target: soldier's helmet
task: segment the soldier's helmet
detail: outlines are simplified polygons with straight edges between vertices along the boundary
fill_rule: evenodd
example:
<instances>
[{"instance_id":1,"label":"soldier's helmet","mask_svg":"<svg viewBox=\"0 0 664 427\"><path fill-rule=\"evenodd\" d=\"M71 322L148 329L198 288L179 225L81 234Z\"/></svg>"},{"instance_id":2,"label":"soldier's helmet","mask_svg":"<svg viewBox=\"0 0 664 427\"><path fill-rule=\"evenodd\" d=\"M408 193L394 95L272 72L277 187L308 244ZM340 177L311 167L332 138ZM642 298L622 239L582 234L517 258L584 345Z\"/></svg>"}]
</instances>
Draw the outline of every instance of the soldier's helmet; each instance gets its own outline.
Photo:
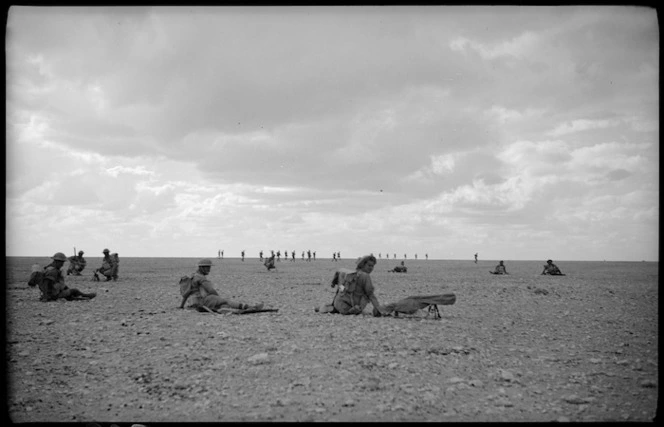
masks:
<instances>
[{"instance_id":1,"label":"soldier's helmet","mask_svg":"<svg viewBox=\"0 0 664 427\"><path fill-rule=\"evenodd\" d=\"M110 253L109 249L105 248L103 251L103 253Z\"/></svg>"},{"instance_id":2,"label":"soldier's helmet","mask_svg":"<svg viewBox=\"0 0 664 427\"><path fill-rule=\"evenodd\" d=\"M62 261L67 261L67 258L65 254L60 252L58 252L54 254L52 258L53 260Z\"/></svg>"},{"instance_id":3,"label":"soldier's helmet","mask_svg":"<svg viewBox=\"0 0 664 427\"><path fill-rule=\"evenodd\" d=\"M197 265L200 267L201 266L211 266L213 265L211 260L209 259L201 259L198 263Z\"/></svg>"},{"instance_id":4,"label":"soldier's helmet","mask_svg":"<svg viewBox=\"0 0 664 427\"><path fill-rule=\"evenodd\" d=\"M85 252L81 250L77 253L80 255L83 255L84 253Z\"/></svg>"}]
</instances>

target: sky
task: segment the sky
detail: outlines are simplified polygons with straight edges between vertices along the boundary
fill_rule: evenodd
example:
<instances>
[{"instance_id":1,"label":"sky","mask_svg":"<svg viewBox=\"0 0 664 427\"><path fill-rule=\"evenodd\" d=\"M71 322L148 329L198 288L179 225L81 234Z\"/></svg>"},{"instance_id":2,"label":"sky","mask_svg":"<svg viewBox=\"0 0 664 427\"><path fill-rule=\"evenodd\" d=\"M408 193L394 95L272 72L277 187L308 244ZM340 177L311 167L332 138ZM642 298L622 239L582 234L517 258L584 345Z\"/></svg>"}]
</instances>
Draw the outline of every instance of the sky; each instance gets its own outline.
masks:
<instances>
[{"instance_id":1,"label":"sky","mask_svg":"<svg viewBox=\"0 0 664 427\"><path fill-rule=\"evenodd\" d=\"M214 257L223 249L225 258L258 257L259 251L316 251L317 258L356 257L366 254L412 259L458 259L501 260L659 261L659 31L656 9L624 6L126 7L21 7L9 8L6 27L6 256L46 256L83 250L88 257L101 257L104 247L125 257Z\"/></svg>"}]
</instances>

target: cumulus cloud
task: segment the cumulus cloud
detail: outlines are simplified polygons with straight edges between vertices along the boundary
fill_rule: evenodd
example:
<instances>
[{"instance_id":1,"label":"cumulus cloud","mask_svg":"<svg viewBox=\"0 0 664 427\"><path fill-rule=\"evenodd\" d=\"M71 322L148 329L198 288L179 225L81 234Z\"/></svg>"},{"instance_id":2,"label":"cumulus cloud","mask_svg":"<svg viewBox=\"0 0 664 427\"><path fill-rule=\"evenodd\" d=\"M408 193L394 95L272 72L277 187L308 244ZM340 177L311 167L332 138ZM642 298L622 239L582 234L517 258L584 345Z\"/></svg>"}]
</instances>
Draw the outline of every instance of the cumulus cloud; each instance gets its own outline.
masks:
<instances>
[{"instance_id":1,"label":"cumulus cloud","mask_svg":"<svg viewBox=\"0 0 664 427\"><path fill-rule=\"evenodd\" d=\"M582 231L590 245L601 241L613 257L653 257L657 246L652 237L658 214L658 113L659 41L656 15L644 8L530 8L461 7L345 8L211 7L11 8L7 31L7 253L31 255L46 252L44 227L58 230L52 239L92 248L110 246L136 256L193 256L214 254L222 245L229 253L289 245L292 249L318 248L324 253L340 250L349 257L370 252L429 252L432 257L457 257L483 248L501 258L562 257L612 257L583 249L585 244L576 240ZM622 243L646 249L617 249L607 235ZM640 224L629 231L619 231L626 220ZM98 233L100 225L109 225L111 232ZM541 243L556 234L556 243Z\"/></svg>"}]
</instances>

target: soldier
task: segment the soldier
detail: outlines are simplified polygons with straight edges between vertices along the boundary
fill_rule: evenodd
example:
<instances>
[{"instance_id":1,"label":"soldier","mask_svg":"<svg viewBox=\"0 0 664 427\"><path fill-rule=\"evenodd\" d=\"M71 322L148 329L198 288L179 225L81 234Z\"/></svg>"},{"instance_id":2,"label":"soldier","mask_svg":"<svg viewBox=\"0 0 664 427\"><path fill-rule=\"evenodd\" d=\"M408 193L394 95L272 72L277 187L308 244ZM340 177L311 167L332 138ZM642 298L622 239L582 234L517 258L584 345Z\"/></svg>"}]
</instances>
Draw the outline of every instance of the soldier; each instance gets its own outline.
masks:
<instances>
[{"instance_id":1,"label":"soldier","mask_svg":"<svg viewBox=\"0 0 664 427\"><path fill-rule=\"evenodd\" d=\"M489 271L493 274L497 274L501 275L508 274L504 265L504 261L500 260L502 261L499 261L499 265L496 266L494 271Z\"/></svg>"},{"instance_id":2,"label":"soldier","mask_svg":"<svg viewBox=\"0 0 664 427\"><path fill-rule=\"evenodd\" d=\"M112 254L111 255L112 263L112 267L111 276L113 281L115 281L118 279L119 267L119 257L118 253L114 253Z\"/></svg>"},{"instance_id":3,"label":"soldier","mask_svg":"<svg viewBox=\"0 0 664 427\"><path fill-rule=\"evenodd\" d=\"M104 256L102 260L102 265L99 269L95 270L94 275L97 281L99 278L98 273L100 273L106 277L106 281L117 280L117 267L114 265L116 264L114 258L110 256L110 251L106 247L103 251ZM116 274L114 278L114 276L114 270Z\"/></svg>"},{"instance_id":4,"label":"soldier","mask_svg":"<svg viewBox=\"0 0 664 427\"><path fill-rule=\"evenodd\" d=\"M83 256L84 252L81 249L78 253L78 256L73 256L68 258L69 262L70 262L69 266L67 270L67 275L73 274L74 275L80 276L85 267L87 262Z\"/></svg>"},{"instance_id":5,"label":"soldier","mask_svg":"<svg viewBox=\"0 0 664 427\"><path fill-rule=\"evenodd\" d=\"M546 265L544 265L544 269L541 275L564 275L560 270L553 262L553 261L549 259Z\"/></svg>"},{"instance_id":6,"label":"soldier","mask_svg":"<svg viewBox=\"0 0 664 427\"><path fill-rule=\"evenodd\" d=\"M52 258L54 260L44 268L44 276L39 285L41 293L40 301L46 302L49 301L54 301L61 298L70 301L79 299L86 300L94 298L97 293L84 293L75 288L68 288L65 284L65 279L61 269L67 259L63 253L57 251Z\"/></svg>"},{"instance_id":7,"label":"soldier","mask_svg":"<svg viewBox=\"0 0 664 427\"><path fill-rule=\"evenodd\" d=\"M236 302L222 298L214 288L212 284L206 277L209 273L213 264L210 259L202 259L197 263L198 268L193 277L191 289L188 293L184 295L180 306L181 310L189 297L194 297L191 306L199 311L207 311L203 306L213 311L217 311L222 308L228 308L244 310L248 309L253 310L261 310L263 307L263 303L252 306L247 304Z\"/></svg>"},{"instance_id":8,"label":"soldier","mask_svg":"<svg viewBox=\"0 0 664 427\"><path fill-rule=\"evenodd\" d=\"M404 264L404 261L401 261L400 266L397 266L393 268L394 269L387 271L390 272L405 273L407 272L407 268Z\"/></svg>"},{"instance_id":9,"label":"soldier","mask_svg":"<svg viewBox=\"0 0 664 427\"><path fill-rule=\"evenodd\" d=\"M275 256L273 253L270 258L266 258L264 264L269 272L272 269L276 269L275 264Z\"/></svg>"},{"instance_id":10,"label":"soldier","mask_svg":"<svg viewBox=\"0 0 664 427\"><path fill-rule=\"evenodd\" d=\"M374 293L374 287L371 280L370 273L372 272L377 261L373 255L368 255L361 258L357 264L355 273L356 277L354 285L351 289L345 289L336 294L333 303L335 311L345 315L350 314L359 315L370 301L373 306L373 312L374 316L380 316L384 310L380 305Z\"/></svg>"}]
</instances>

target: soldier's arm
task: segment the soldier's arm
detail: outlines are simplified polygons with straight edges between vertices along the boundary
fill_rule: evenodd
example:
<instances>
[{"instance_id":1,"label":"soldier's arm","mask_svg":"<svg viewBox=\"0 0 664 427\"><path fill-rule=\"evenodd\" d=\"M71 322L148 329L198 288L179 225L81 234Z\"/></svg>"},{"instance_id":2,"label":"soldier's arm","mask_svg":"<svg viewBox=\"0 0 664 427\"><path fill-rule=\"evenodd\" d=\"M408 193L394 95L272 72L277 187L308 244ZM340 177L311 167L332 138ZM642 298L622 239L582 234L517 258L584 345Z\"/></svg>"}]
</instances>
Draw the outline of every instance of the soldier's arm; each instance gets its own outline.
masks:
<instances>
[{"instance_id":1,"label":"soldier's arm","mask_svg":"<svg viewBox=\"0 0 664 427\"><path fill-rule=\"evenodd\" d=\"M218 293L209 280L203 280L205 281L201 281L200 286L209 294L215 295L219 295Z\"/></svg>"},{"instance_id":2,"label":"soldier's arm","mask_svg":"<svg viewBox=\"0 0 664 427\"><path fill-rule=\"evenodd\" d=\"M365 293L375 309L382 313L385 311L380 305L374 292L374 288L370 276L367 274L363 274L357 279L364 282L364 286Z\"/></svg>"}]
</instances>

